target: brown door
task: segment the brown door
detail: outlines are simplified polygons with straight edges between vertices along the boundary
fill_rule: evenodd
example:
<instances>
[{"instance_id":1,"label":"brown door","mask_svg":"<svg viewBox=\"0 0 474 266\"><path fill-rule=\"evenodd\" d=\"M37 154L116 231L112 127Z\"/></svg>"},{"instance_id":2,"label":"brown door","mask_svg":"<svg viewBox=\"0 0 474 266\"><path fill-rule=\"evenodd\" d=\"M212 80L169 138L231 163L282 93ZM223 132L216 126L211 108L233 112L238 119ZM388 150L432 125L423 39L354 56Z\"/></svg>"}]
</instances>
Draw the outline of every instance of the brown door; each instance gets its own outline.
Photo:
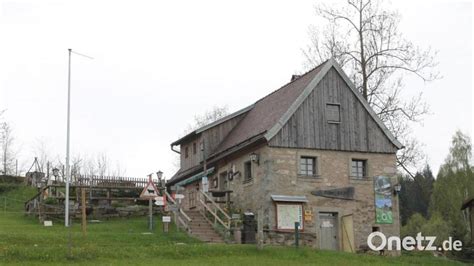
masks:
<instances>
[{"instance_id":1,"label":"brown door","mask_svg":"<svg viewBox=\"0 0 474 266\"><path fill-rule=\"evenodd\" d=\"M189 208L192 209L196 208L197 206L197 202L199 194L199 182L197 182L192 189L189 190L188 194L188 198Z\"/></svg>"}]
</instances>

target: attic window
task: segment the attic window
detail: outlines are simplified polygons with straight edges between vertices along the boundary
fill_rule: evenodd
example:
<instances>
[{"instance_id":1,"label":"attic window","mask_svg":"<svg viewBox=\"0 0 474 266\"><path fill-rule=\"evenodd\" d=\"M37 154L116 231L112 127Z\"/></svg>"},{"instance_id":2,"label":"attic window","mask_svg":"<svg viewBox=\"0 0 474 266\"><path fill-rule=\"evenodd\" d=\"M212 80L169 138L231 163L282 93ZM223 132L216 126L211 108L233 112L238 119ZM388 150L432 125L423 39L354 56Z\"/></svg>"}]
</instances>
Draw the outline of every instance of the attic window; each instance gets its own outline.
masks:
<instances>
[{"instance_id":1,"label":"attic window","mask_svg":"<svg viewBox=\"0 0 474 266\"><path fill-rule=\"evenodd\" d=\"M339 123L341 122L340 117L340 104L329 104L329 102L326 106L326 115L328 123Z\"/></svg>"}]
</instances>

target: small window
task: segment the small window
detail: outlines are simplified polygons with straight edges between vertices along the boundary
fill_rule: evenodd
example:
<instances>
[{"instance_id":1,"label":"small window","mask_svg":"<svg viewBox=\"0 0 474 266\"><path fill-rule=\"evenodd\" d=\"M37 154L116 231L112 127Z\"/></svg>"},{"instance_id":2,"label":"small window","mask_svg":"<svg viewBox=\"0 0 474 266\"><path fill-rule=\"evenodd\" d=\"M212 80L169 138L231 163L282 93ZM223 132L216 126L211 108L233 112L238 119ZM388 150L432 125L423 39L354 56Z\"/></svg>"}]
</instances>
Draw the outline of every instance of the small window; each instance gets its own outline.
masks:
<instances>
[{"instance_id":1,"label":"small window","mask_svg":"<svg viewBox=\"0 0 474 266\"><path fill-rule=\"evenodd\" d=\"M185 158L188 158L189 156L189 150L187 146L185 148Z\"/></svg>"},{"instance_id":2,"label":"small window","mask_svg":"<svg viewBox=\"0 0 474 266\"><path fill-rule=\"evenodd\" d=\"M367 176L367 160L358 160L354 159L352 160L351 171L351 176L358 179L361 179Z\"/></svg>"},{"instance_id":3,"label":"small window","mask_svg":"<svg viewBox=\"0 0 474 266\"><path fill-rule=\"evenodd\" d=\"M197 146L195 142L193 144L193 154L196 154L197 152Z\"/></svg>"},{"instance_id":4,"label":"small window","mask_svg":"<svg viewBox=\"0 0 474 266\"><path fill-rule=\"evenodd\" d=\"M317 171L316 164L317 162L316 157L309 157L305 156L300 158L299 173L300 175L309 176L313 176L317 175Z\"/></svg>"},{"instance_id":5,"label":"small window","mask_svg":"<svg viewBox=\"0 0 474 266\"><path fill-rule=\"evenodd\" d=\"M327 104L326 107L326 111L327 121L330 123L339 123L340 121L340 105L338 104Z\"/></svg>"},{"instance_id":6,"label":"small window","mask_svg":"<svg viewBox=\"0 0 474 266\"><path fill-rule=\"evenodd\" d=\"M252 171L251 162L249 161L244 163L244 178L243 182L246 183L251 181L252 179Z\"/></svg>"}]
</instances>

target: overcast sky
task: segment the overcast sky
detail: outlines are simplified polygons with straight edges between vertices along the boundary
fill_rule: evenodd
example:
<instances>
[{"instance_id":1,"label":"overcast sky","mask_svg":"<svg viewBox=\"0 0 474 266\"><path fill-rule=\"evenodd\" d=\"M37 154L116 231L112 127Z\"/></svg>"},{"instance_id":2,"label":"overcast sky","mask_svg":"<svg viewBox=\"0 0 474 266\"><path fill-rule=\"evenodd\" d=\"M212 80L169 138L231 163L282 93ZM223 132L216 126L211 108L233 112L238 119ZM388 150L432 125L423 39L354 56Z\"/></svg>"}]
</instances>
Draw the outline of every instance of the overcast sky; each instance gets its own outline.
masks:
<instances>
[{"instance_id":1,"label":"overcast sky","mask_svg":"<svg viewBox=\"0 0 474 266\"><path fill-rule=\"evenodd\" d=\"M0 0L0 109L8 109L4 115L13 127L21 165L28 168L32 162L38 141L44 142L53 157L65 158L66 136L67 48L94 57L93 61L73 54L72 61L72 97L71 144L72 154L91 155L106 152L112 164L119 163L128 176L143 177L147 174L161 169L168 178L173 174L174 155L168 144L180 137L195 115L217 106L227 105L230 112L245 107L288 82L292 74L302 71L304 58L301 51L308 43L308 27L316 22L313 1L76 1L16 1ZM414 127L414 133L424 145L424 150L435 173L447 154L451 137L457 128L471 135L473 122L472 100L472 2L397 1L392 5L403 15L400 29L406 37L422 47L430 46L438 51L439 70L444 78L428 84L409 76L405 80L407 95L422 91L431 111L422 124Z\"/></svg>"}]
</instances>

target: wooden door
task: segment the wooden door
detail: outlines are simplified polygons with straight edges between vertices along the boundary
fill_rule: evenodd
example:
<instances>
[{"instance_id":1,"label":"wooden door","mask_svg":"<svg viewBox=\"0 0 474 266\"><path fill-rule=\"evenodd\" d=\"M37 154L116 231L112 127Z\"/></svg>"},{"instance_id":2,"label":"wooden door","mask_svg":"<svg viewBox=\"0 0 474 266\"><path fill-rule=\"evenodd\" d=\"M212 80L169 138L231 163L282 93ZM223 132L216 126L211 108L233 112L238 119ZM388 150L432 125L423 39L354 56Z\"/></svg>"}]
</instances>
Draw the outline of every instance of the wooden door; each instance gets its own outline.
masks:
<instances>
[{"instance_id":1,"label":"wooden door","mask_svg":"<svg viewBox=\"0 0 474 266\"><path fill-rule=\"evenodd\" d=\"M341 217L341 225L342 247L343 251L354 253L355 251L354 239L353 226L353 217L351 213L350 215L346 215Z\"/></svg>"},{"instance_id":2,"label":"wooden door","mask_svg":"<svg viewBox=\"0 0 474 266\"><path fill-rule=\"evenodd\" d=\"M320 249L331 250L338 250L337 233L337 213L319 213L320 240Z\"/></svg>"},{"instance_id":3,"label":"wooden door","mask_svg":"<svg viewBox=\"0 0 474 266\"><path fill-rule=\"evenodd\" d=\"M197 202L199 195L199 182L198 182L194 185L195 186L191 188L188 193L188 197L189 209L193 209L197 207Z\"/></svg>"}]
</instances>

